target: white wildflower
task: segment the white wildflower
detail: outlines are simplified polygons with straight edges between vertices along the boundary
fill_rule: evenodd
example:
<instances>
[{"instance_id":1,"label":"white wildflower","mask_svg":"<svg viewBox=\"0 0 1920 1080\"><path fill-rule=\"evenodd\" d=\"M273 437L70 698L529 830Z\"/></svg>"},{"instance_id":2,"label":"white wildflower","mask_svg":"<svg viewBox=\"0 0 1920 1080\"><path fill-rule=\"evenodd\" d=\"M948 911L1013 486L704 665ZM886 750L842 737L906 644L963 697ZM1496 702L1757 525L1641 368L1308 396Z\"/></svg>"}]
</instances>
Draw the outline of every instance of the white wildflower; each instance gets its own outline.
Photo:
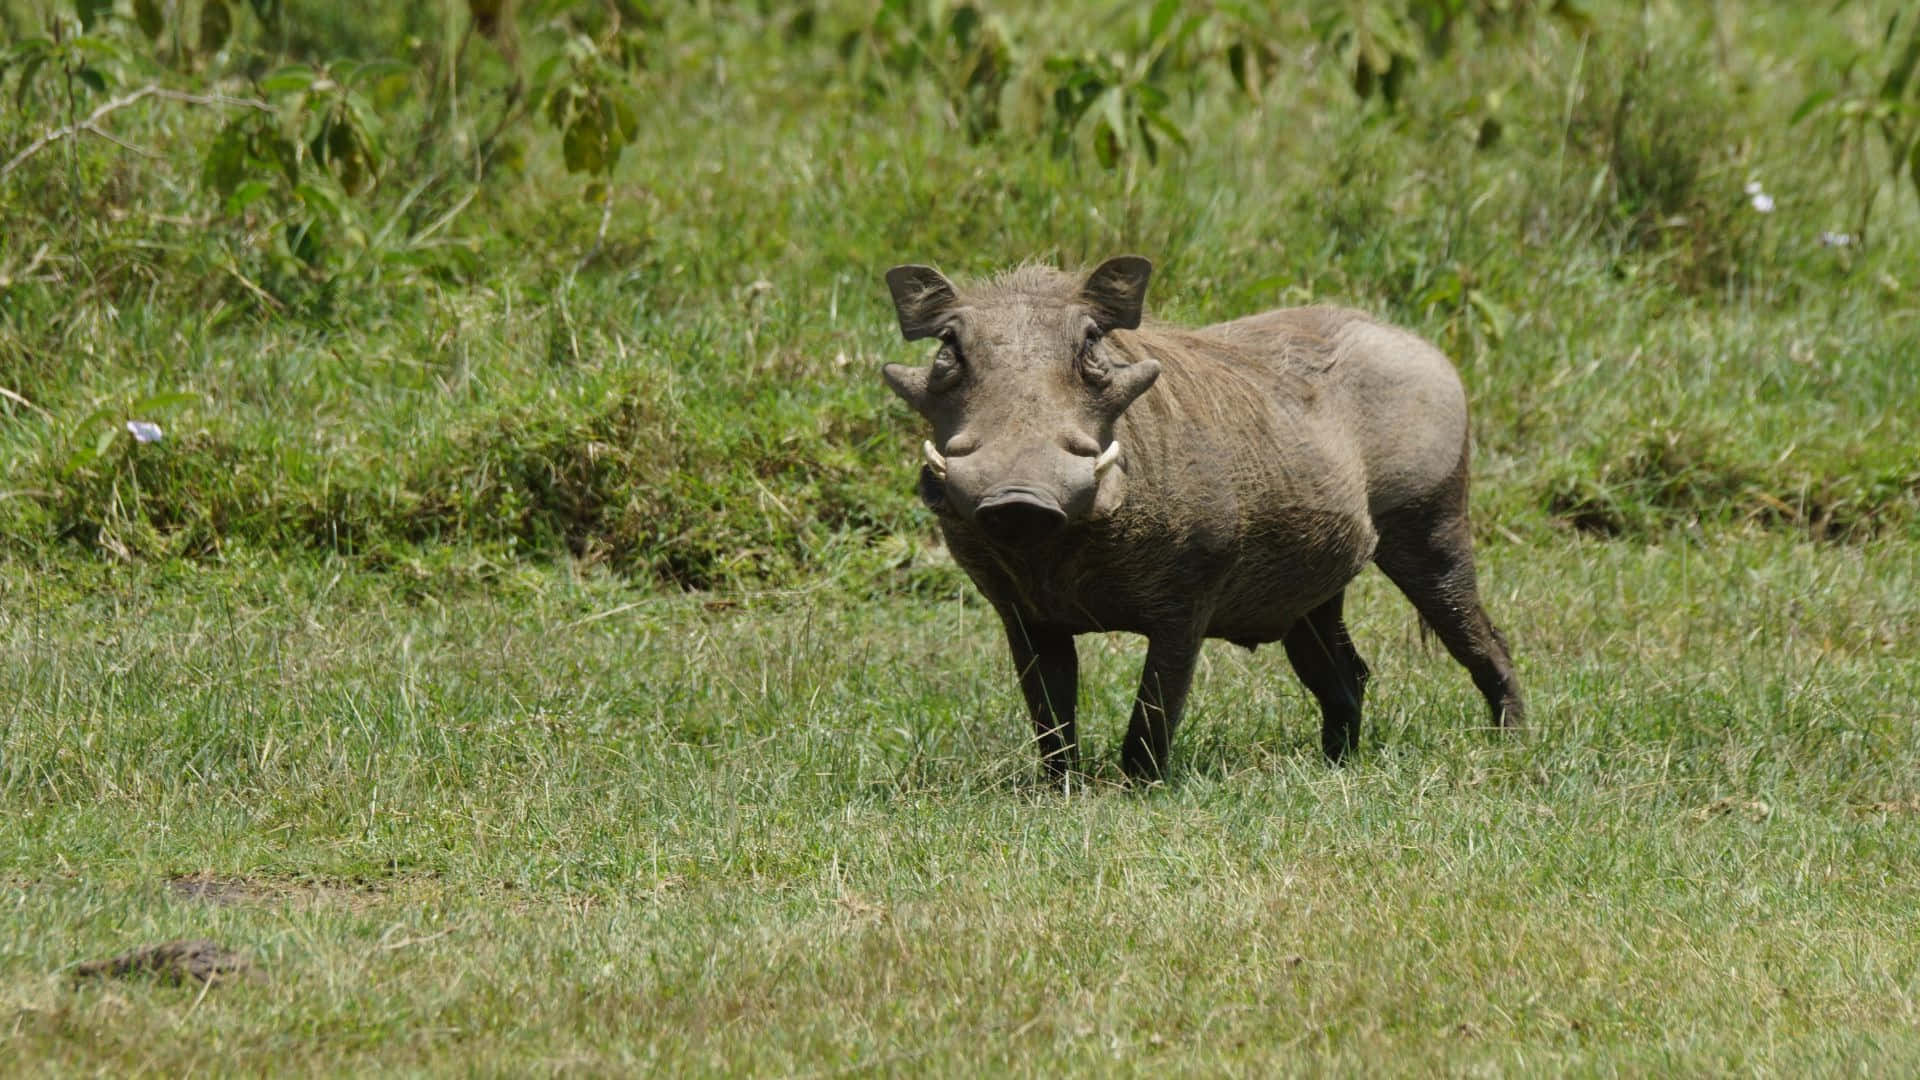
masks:
<instances>
[{"instance_id":1,"label":"white wildflower","mask_svg":"<svg viewBox=\"0 0 1920 1080\"><path fill-rule=\"evenodd\" d=\"M1765 192L1761 192L1752 196L1750 201L1754 210L1762 214L1771 213L1775 205L1773 197Z\"/></svg>"},{"instance_id":2,"label":"white wildflower","mask_svg":"<svg viewBox=\"0 0 1920 1080\"><path fill-rule=\"evenodd\" d=\"M1758 196L1763 194L1763 188L1760 182L1756 180L1750 180L1744 185L1744 193L1750 197Z\"/></svg>"},{"instance_id":3,"label":"white wildflower","mask_svg":"<svg viewBox=\"0 0 1920 1080\"><path fill-rule=\"evenodd\" d=\"M1847 247L1853 243L1853 238L1850 234L1843 232L1822 231L1819 235L1819 244L1824 247Z\"/></svg>"},{"instance_id":4,"label":"white wildflower","mask_svg":"<svg viewBox=\"0 0 1920 1080\"><path fill-rule=\"evenodd\" d=\"M161 441L163 434L159 425L151 422L138 420L131 420L126 423L126 428L136 441L142 443L151 443Z\"/></svg>"}]
</instances>

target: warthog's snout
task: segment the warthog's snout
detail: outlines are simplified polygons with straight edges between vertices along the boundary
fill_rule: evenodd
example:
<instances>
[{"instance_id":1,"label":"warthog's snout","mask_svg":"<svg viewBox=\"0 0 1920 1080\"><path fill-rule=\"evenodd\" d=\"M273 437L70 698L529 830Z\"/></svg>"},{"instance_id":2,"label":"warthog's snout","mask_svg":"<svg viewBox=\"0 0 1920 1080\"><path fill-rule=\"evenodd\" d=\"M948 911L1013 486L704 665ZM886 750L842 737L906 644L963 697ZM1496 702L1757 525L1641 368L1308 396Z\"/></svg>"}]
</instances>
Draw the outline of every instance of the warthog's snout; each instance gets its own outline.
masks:
<instances>
[{"instance_id":1,"label":"warthog's snout","mask_svg":"<svg viewBox=\"0 0 1920 1080\"><path fill-rule=\"evenodd\" d=\"M1025 488L1005 487L992 492L980 501L974 512L975 521L991 541L1002 546L1015 547L1027 546L1055 536L1067 525L1068 515L1053 498Z\"/></svg>"}]
</instances>

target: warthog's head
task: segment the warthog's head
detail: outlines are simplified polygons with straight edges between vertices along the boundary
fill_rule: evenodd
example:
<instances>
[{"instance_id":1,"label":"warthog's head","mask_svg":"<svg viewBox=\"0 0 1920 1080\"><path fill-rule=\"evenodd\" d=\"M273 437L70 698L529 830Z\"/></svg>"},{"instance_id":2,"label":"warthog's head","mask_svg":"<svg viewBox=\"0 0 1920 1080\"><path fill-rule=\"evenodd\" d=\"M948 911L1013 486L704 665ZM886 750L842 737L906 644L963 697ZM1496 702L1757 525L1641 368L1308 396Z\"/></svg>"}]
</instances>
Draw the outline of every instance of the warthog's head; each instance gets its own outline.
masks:
<instances>
[{"instance_id":1,"label":"warthog's head","mask_svg":"<svg viewBox=\"0 0 1920 1080\"><path fill-rule=\"evenodd\" d=\"M895 267L886 275L905 339L939 338L940 348L929 367L887 366L883 373L889 386L934 426L921 483L923 497L973 523L994 543L1012 548L1045 540L1119 503L1124 483L1123 449L1115 439L1116 421L1153 384L1161 369L1155 360L1143 358L1130 362L1106 340L1109 331L1137 328L1152 265L1145 258L1125 256L1107 260L1081 280L1043 269L1025 269L976 292L960 293L938 270L914 265Z\"/></svg>"}]
</instances>

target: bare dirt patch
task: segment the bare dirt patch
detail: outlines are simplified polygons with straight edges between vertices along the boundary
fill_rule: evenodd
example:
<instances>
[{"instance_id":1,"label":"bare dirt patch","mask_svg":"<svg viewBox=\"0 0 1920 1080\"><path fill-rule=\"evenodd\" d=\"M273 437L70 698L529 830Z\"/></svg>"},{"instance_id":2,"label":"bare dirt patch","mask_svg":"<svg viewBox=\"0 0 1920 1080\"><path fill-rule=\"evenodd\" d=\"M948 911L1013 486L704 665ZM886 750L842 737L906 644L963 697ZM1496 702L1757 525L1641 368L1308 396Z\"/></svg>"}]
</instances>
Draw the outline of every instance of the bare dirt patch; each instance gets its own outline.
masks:
<instances>
[{"instance_id":1,"label":"bare dirt patch","mask_svg":"<svg viewBox=\"0 0 1920 1080\"><path fill-rule=\"evenodd\" d=\"M310 879L279 879L232 876L225 877L203 872L171 877L164 882L168 893L177 899L220 906L261 906L304 909L319 906L364 910L377 904L382 898L381 890L365 885Z\"/></svg>"},{"instance_id":2,"label":"bare dirt patch","mask_svg":"<svg viewBox=\"0 0 1920 1080\"><path fill-rule=\"evenodd\" d=\"M173 941L141 947L109 958L80 964L73 971L73 979L150 977L160 982L177 985L189 982L205 984L238 978L259 979L259 972L245 955L205 938Z\"/></svg>"}]
</instances>

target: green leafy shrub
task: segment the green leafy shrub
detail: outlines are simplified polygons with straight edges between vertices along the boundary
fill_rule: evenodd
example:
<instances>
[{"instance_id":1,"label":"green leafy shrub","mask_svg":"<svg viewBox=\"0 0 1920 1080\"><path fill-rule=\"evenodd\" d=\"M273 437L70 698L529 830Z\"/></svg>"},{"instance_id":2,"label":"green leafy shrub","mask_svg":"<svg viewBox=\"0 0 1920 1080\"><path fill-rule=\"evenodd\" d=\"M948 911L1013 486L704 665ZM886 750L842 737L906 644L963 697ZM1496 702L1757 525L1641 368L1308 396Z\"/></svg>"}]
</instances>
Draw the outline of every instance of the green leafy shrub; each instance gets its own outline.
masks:
<instances>
[{"instance_id":1,"label":"green leafy shrub","mask_svg":"<svg viewBox=\"0 0 1920 1080\"><path fill-rule=\"evenodd\" d=\"M1920 13L1905 11L1889 15L1878 46L1862 49L1843 66L1837 87L1822 87L1805 96L1789 120L1796 126L1811 117L1824 124L1824 141L1841 159L1854 184L1857 209L1853 235L1864 241L1881 188L1878 176L1883 170L1896 188L1907 187L1920 199ZM1873 145L1877 141L1881 166L1876 166ZM1849 5L1834 4L1835 11Z\"/></svg>"}]
</instances>

